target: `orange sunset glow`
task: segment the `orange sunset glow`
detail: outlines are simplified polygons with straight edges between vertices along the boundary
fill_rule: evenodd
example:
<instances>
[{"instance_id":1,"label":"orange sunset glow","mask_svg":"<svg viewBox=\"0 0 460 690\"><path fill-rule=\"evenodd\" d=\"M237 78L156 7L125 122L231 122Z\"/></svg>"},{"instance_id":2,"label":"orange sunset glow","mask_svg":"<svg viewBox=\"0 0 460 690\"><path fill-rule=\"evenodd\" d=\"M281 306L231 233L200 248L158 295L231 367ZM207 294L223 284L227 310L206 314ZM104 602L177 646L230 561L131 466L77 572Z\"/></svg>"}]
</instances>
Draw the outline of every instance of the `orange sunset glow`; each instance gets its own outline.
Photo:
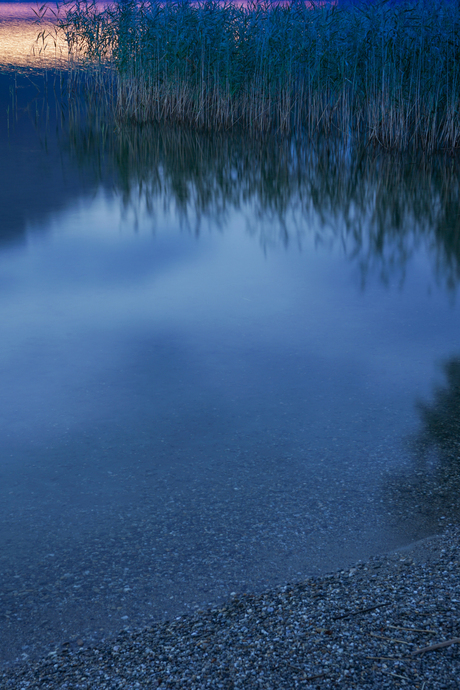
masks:
<instances>
[{"instance_id":1,"label":"orange sunset glow","mask_svg":"<svg viewBox=\"0 0 460 690\"><path fill-rule=\"evenodd\" d=\"M34 10L38 11L38 5L30 3L0 3L0 68L33 67L50 67L61 66L68 58L67 44L62 37L57 38L55 34L52 19L53 15L49 12L49 21L37 23L38 18ZM39 34L45 30L44 37L38 38Z\"/></svg>"}]
</instances>

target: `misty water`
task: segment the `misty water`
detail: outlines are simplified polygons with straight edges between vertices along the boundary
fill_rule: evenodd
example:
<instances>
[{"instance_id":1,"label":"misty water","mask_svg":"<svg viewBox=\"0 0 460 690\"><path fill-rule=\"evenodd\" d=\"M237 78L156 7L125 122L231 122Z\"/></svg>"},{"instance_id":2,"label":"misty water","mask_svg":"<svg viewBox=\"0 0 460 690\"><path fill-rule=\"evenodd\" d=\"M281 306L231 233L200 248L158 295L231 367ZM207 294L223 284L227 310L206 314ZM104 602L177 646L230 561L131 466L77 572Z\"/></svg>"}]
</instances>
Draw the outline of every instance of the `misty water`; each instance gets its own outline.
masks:
<instances>
[{"instance_id":1,"label":"misty water","mask_svg":"<svg viewBox=\"0 0 460 690\"><path fill-rule=\"evenodd\" d=\"M435 533L459 519L458 424L460 417L460 344L458 283L460 275L459 175L457 161L446 157L412 158L324 144L315 149L304 141L256 140L233 133L206 135L166 128L117 128L97 120L95 109L78 114L58 96L65 78L18 59L0 74L0 435L0 656L6 662L48 651L63 643L85 645L122 629L177 616L234 596L337 569Z\"/></svg>"}]
</instances>

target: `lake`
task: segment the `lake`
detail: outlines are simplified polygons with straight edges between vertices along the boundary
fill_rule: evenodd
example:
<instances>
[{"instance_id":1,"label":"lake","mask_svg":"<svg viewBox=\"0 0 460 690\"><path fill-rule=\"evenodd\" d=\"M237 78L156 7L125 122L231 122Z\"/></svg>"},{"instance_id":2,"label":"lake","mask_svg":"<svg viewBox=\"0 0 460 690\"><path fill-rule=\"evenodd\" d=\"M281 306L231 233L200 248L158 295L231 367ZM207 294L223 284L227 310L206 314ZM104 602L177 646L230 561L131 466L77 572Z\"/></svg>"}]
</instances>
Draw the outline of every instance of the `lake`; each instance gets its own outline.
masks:
<instances>
[{"instance_id":1,"label":"lake","mask_svg":"<svg viewBox=\"0 0 460 690\"><path fill-rule=\"evenodd\" d=\"M315 150L303 141L246 138L236 133L206 135L166 128L120 129L97 120L91 108L78 116L64 98L66 76L30 52L31 5L0 3L0 38L15 34L6 52L0 42L0 324L0 436L0 573L1 661L8 663L48 651L65 642L80 647L117 632L198 609L232 596L334 570L436 533L459 518L460 329L459 324L460 231L458 162L448 157L409 158L382 152L352 150L327 142Z\"/></svg>"}]
</instances>

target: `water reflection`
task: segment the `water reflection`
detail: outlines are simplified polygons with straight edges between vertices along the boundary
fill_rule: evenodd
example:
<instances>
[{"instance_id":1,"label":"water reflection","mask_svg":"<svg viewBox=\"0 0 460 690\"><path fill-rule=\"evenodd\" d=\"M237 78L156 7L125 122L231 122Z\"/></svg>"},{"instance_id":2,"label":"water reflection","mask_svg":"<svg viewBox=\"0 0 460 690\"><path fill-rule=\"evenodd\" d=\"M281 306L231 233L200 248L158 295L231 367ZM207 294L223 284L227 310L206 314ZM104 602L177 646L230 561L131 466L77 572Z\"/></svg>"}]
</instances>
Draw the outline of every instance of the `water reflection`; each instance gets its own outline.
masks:
<instances>
[{"instance_id":1,"label":"water reflection","mask_svg":"<svg viewBox=\"0 0 460 690\"><path fill-rule=\"evenodd\" d=\"M21 166L20 176L32 173L32 161L49 168L52 178L39 193L32 186L16 207L13 201L21 187L13 173L18 168L17 151L1 139L3 162L1 196L12 201L3 204L9 211L2 228L3 235L24 226L22 219L35 198L40 205L49 195L51 204L61 203L62 195L75 195L94 184L114 191L122 203L128 222L150 215L152 228L159 210L173 209L180 225L198 236L204 227L224 228L233 212L243 213L246 230L266 251L279 245L301 248L313 238L317 246L339 247L357 269L362 287L378 276L383 284L403 284L408 266L422 250L431 264L431 280L453 291L460 277L460 224L458 214L460 191L459 159L445 156L400 156L343 147L339 141L312 148L307 141L270 138L248 138L235 133L200 134L186 130L156 127L118 127L104 118L100 104L81 99L77 108L66 94L66 78L49 71L42 77L16 77L16 110L20 112L20 122L14 121L11 92L12 82L0 77L1 101L8 110L8 139L41 141L41 151L32 146L31 166ZM75 182L63 186L63 175L71 175Z\"/></svg>"},{"instance_id":2,"label":"water reflection","mask_svg":"<svg viewBox=\"0 0 460 690\"><path fill-rule=\"evenodd\" d=\"M66 83L63 74L49 70L22 72L14 74L0 72L0 158L2 162L0 169L0 205L1 211L0 244L25 243L28 230L32 225L43 230L51 214L71 203L76 197L89 193L99 187L101 181L93 173L94 163L87 167L74 165L69 157L69 153L61 149L56 135L57 117L60 112L59 101Z\"/></svg>"},{"instance_id":3,"label":"water reflection","mask_svg":"<svg viewBox=\"0 0 460 690\"><path fill-rule=\"evenodd\" d=\"M460 458L460 357L454 357L444 364L443 369L445 384L435 388L432 403L420 402L418 406L422 422L422 432L419 439L420 451L426 454L429 449L436 448L440 462L452 461L457 464Z\"/></svg>"},{"instance_id":4,"label":"water reflection","mask_svg":"<svg viewBox=\"0 0 460 690\"><path fill-rule=\"evenodd\" d=\"M377 274L384 283L403 281L408 265L423 246L431 262L433 279L454 290L460 276L460 224L458 214L460 191L459 161L450 157L400 157L364 150L344 148L340 142L326 142L314 148L305 141L270 138L259 140L234 134L200 135L194 132L164 128L108 128L90 108L88 117L91 124L84 126L80 117L71 116L63 140L81 164L90 165L96 161L100 171L101 156L116 171L119 190L125 209L138 207L141 202L153 217L158 204L174 206L183 224L197 234L209 220L223 227L232 212L246 210L246 230L257 238L265 250L280 243L302 248L305 238L315 234L315 241L324 245L339 246L359 269L363 286Z\"/></svg>"},{"instance_id":5,"label":"water reflection","mask_svg":"<svg viewBox=\"0 0 460 690\"><path fill-rule=\"evenodd\" d=\"M412 450L403 440L420 429L414 399L428 399L434 363L458 348L457 305L445 288L457 285L458 265L453 207L458 190L456 163L392 158L325 145L314 153L305 142L255 141L232 135L201 136L172 130L122 129L101 119L89 100L82 115L63 102L43 101L21 87L9 131L3 118L1 206L11 240L0 247L0 352L2 461L0 467L0 576L6 616L0 650L3 660L15 659L27 638L31 656L70 638L94 641L126 625L141 625L223 599L232 591L259 590L272 584L332 569L407 542L436 528L421 500L414 504L395 492L392 508L416 516L416 524L390 519L382 487L389 471L410 463Z\"/></svg>"},{"instance_id":6,"label":"water reflection","mask_svg":"<svg viewBox=\"0 0 460 690\"><path fill-rule=\"evenodd\" d=\"M393 523L401 529L418 530L420 537L435 533L449 523L457 522L460 517L460 358L454 355L442 365L443 384L435 384L431 402L419 400L415 405L420 416L421 426L416 435L411 435L406 442L411 460L404 471L390 473L385 484L385 498Z\"/></svg>"}]
</instances>

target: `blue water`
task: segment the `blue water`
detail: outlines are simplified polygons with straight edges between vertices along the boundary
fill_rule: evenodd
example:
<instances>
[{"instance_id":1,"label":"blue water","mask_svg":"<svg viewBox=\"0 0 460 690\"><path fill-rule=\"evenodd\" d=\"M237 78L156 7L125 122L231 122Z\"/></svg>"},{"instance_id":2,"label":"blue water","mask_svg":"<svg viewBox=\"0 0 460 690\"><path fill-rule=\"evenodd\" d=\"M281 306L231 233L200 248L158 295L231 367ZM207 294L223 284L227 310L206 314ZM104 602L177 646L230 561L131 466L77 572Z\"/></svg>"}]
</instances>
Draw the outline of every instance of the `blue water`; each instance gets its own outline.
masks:
<instances>
[{"instance_id":1,"label":"blue water","mask_svg":"<svg viewBox=\"0 0 460 690\"><path fill-rule=\"evenodd\" d=\"M4 661L45 651L67 640L95 641L120 629L183 613L243 591L256 591L276 583L322 573L432 534L458 518L455 482L436 500L419 477L424 461L417 438L429 449L429 476L456 459L426 433L418 403L435 404L436 386L447 386L442 365L460 356L456 237L459 219L456 192L447 162L438 162L431 172L412 165L400 185L390 186L397 164L383 156L377 160L383 176L358 168L346 156L339 175L333 161L284 167L282 146L262 161L251 154L253 143L145 132L141 152L129 157L115 133L88 146L87 123L73 130L55 114L53 99L43 100L43 76L20 80L15 92L10 75L1 81L0 150L2 161L0 192L0 437L0 587L3 634L0 649ZM149 140L153 153L143 157Z\"/></svg>"}]
</instances>

